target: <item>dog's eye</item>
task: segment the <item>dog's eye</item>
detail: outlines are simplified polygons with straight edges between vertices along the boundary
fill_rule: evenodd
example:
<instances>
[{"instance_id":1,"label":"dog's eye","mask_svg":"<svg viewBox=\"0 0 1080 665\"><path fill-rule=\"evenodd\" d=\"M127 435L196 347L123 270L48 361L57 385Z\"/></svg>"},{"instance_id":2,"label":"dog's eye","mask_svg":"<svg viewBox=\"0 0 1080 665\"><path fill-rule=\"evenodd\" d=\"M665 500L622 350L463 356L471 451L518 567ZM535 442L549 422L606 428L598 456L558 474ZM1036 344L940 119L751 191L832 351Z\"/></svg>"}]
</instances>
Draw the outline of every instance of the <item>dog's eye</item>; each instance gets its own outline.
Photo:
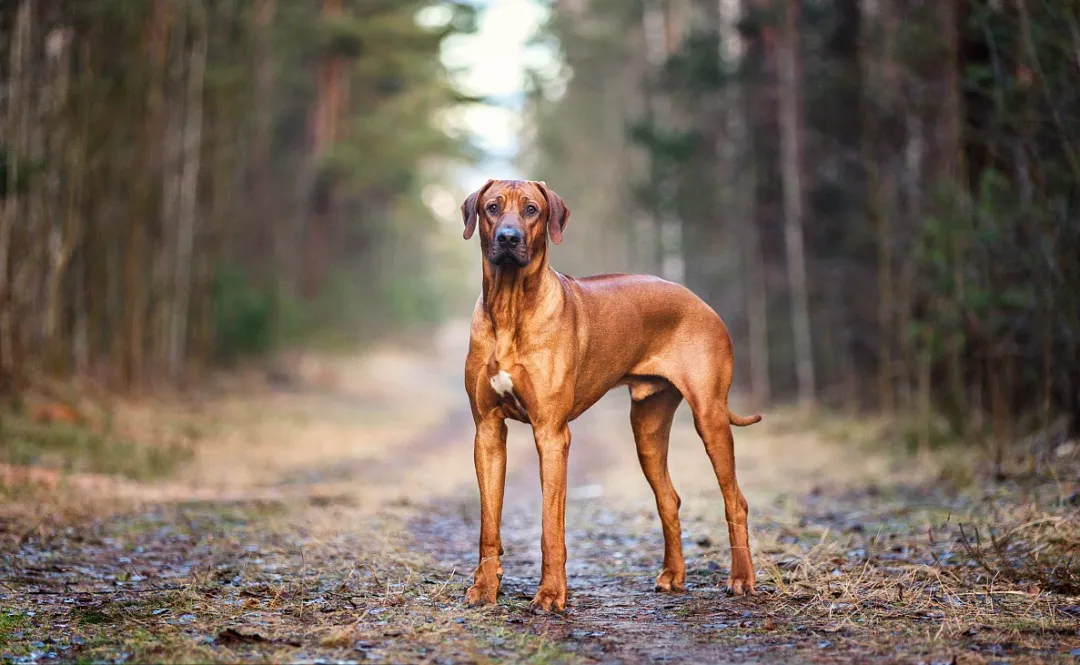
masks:
<instances>
[{"instance_id":1,"label":"dog's eye","mask_svg":"<svg viewBox=\"0 0 1080 665\"><path fill-rule=\"evenodd\" d=\"M530 216L536 215L540 210L534 205L530 204L526 206L526 213Z\"/></svg>"},{"instance_id":2,"label":"dog's eye","mask_svg":"<svg viewBox=\"0 0 1080 665\"><path fill-rule=\"evenodd\" d=\"M487 212L492 215L497 214L499 209L497 204L493 202L489 204L486 208Z\"/></svg>"}]
</instances>

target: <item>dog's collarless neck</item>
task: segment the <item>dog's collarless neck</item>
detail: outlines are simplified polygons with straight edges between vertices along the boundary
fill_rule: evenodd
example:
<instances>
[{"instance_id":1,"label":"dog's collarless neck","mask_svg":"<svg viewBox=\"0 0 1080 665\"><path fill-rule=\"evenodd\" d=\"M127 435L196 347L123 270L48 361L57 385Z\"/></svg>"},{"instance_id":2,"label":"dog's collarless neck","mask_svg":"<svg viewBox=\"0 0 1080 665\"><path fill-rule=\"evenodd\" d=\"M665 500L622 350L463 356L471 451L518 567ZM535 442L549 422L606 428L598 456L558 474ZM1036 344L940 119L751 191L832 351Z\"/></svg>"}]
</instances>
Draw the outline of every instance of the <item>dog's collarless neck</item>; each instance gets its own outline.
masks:
<instances>
[{"instance_id":1,"label":"dog's collarless neck","mask_svg":"<svg viewBox=\"0 0 1080 665\"><path fill-rule=\"evenodd\" d=\"M495 359L512 358L524 323L537 321L537 313L546 309L543 303L550 298L559 287L558 277L546 262L538 269L527 272L523 269L505 270L495 266L485 269L484 290L484 308L494 328L496 340Z\"/></svg>"}]
</instances>

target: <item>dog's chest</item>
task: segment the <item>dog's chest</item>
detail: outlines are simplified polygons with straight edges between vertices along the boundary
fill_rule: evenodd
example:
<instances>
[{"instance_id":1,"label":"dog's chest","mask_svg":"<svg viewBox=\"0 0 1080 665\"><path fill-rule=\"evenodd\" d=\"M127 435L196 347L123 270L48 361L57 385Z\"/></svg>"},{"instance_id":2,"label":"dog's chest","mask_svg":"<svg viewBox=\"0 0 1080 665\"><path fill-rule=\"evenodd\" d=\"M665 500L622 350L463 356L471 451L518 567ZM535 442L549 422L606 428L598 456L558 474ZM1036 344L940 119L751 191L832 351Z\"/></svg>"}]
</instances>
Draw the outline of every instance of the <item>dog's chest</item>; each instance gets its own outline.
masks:
<instances>
[{"instance_id":1,"label":"dog's chest","mask_svg":"<svg viewBox=\"0 0 1080 665\"><path fill-rule=\"evenodd\" d=\"M489 383L494 392L500 401L501 406L508 417L524 422L529 422L527 410L515 390L513 379L506 370L498 370L491 374Z\"/></svg>"}]
</instances>

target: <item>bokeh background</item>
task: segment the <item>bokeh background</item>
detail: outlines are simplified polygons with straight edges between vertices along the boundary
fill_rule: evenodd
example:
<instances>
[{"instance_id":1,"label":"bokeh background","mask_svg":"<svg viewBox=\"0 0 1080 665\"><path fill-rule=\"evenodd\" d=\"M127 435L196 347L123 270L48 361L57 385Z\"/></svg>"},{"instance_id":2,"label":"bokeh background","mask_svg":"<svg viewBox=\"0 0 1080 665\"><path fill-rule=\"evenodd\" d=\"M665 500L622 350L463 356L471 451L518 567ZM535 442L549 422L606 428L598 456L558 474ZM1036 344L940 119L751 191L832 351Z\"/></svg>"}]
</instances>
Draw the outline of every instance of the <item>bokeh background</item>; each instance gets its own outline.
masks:
<instances>
[{"instance_id":1,"label":"bokeh background","mask_svg":"<svg viewBox=\"0 0 1080 665\"><path fill-rule=\"evenodd\" d=\"M1080 35L1076 4L1046 0L506 0L484 3L407 0L6 0L0 2L2 199L0 218L0 392L16 396L39 377L86 377L120 391L191 384L208 371L293 347L350 348L390 336L422 339L443 320L468 316L480 286L477 247L460 239L459 202L488 177L542 178L565 198L573 212L565 244L553 251L553 264L571 274L638 270L683 282L714 306L731 327L738 351L737 384L758 406L786 402L908 415L911 441L928 445L943 437L1004 441L1025 430L1062 431L1080 416L1080 156L1080 95L1076 86Z\"/></svg>"},{"instance_id":2,"label":"bokeh background","mask_svg":"<svg viewBox=\"0 0 1080 665\"><path fill-rule=\"evenodd\" d=\"M636 662L1077 663L1080 647L1080 1L1057 0L0 0L0 662L587 663ZM544 179L573 210L562 244L550 250L553 266L574 276L628 270L686 283L726 320L737 349L733 410L766 419L735 434L738 480L748 501L758 597L724 596L731 558L722 496L685 404L675 418L666 463L679 494L688 594L653 593L665 547L653 496L634 451L627 390L615 390L574 422L566 501L569 615L536 615L527 608L542 575L540 470L530 427L509 423L503 531L505 577L498 607L469 610L463 602L477 559L480 513L473 454L474 424L462 381L471 314L482 284L478 240L463 241L460 202L489 178Z\"/></svg>"}]
</instances>

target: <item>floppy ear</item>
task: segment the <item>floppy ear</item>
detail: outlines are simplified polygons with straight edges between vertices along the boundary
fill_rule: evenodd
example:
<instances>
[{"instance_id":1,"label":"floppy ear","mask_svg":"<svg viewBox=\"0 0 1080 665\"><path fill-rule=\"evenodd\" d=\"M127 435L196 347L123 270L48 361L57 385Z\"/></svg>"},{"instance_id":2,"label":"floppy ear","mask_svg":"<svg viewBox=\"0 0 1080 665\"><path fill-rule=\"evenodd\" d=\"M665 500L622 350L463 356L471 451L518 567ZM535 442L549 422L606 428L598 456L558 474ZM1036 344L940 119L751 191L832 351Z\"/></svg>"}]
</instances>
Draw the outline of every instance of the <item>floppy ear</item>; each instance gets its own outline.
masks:
<instances>
[{"instance_id":1,"label":"floppy ear","mask_svg":"<svg viewBox=\"0 0 1080 665\"><path fill-rule=\"evenodd\" d=\"M553 243L557 245L561 243L562 239L562 233L570 217L570 211L561 197L548 188L545 182L538 180L537 184L543 192L546 199L548 210L548 232Z\"/></svg>"},{"instance_id":2,"label":"floppy ear","mask_svg":"<svg viewBox=\"0 0 1080 665\"><path fill-rule=\"evenodd\" d=\"M467 240L471 238L474 233L477 222L477 204L481 196L495 180L489 179L481 188L469 195L463 203L461 207L464 225L465 225L463 237Z\"/></svg>"}]
</instances>

